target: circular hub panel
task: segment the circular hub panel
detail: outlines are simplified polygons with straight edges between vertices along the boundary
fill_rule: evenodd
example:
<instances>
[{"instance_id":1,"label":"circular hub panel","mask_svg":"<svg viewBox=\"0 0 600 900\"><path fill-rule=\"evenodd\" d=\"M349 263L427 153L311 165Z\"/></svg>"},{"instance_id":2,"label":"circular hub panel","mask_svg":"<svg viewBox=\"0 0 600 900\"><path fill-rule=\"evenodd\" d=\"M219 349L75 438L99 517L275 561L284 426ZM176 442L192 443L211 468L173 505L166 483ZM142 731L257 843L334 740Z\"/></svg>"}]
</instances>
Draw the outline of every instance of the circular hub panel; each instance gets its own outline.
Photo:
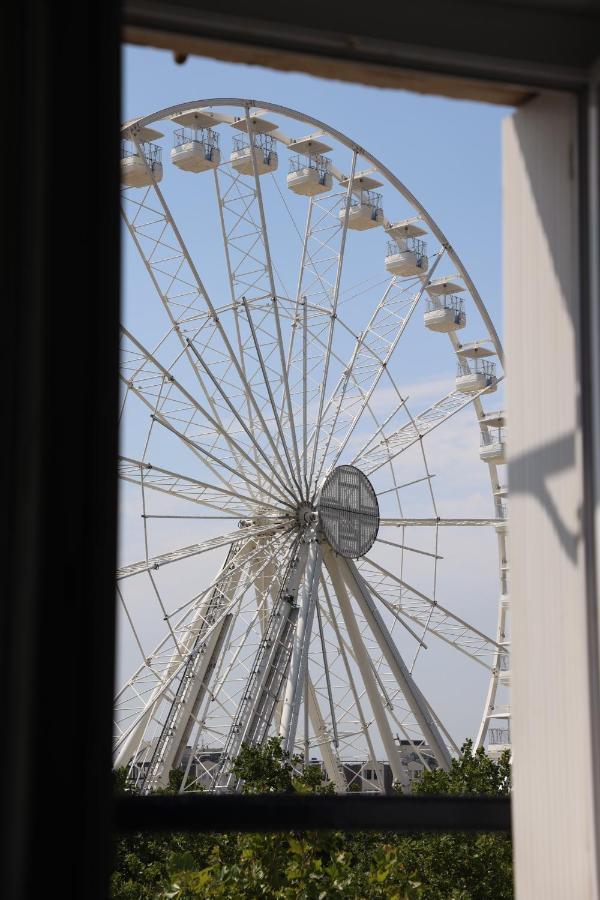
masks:
<instances>
[{"instance_id":1,"label":"circular hub panel","mask_svg":"<svg viewBox=\"0 0 600 900\"><path fill-rule=\"evenodd\" d=\"M355 466L343 465L334 469L327 478L322 489L318 506L319 517L321 528L327 540L335 551L345 558L358 558L367 553L375 541L379 526L379 509L376 494L368 478Z\"/></svg>"}]
</instances>

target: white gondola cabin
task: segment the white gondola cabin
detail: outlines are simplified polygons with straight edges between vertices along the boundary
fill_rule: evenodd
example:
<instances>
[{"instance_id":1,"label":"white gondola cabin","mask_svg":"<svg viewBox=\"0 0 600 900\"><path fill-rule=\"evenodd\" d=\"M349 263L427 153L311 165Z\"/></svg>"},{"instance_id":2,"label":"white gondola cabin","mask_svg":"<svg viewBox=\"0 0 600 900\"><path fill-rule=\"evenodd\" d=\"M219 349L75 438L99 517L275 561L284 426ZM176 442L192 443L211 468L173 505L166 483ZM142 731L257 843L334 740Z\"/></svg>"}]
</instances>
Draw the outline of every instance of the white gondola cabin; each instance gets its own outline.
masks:
<instances>
[{"instance_id":1,"label":"white gondola cabin","mask_svg":"<svg viewBox=\"0 0 600 900\"><path fill-rule=\"evenodd\" d=\"M384 217L382 206L382 195L378 193L368 190L361 191L358 198L353 197L350 202L350 206L348 210L348 228L361 231L366 230L383 225ZM346 212L346 204L344 200L338 214L341 222L345 222Z\"/></svg>"},{"instance_id":2,"label":"white gondola cabin","mask_svg":"<svg viewBox=\"0 0 600 900\"><path fill-rule=\"evenodd\" d=\"M174 132L174 145L170 154L172 163L183 171L198 173L218 167L221 161L219 146L219 136L214 130L206 128L201 129L191 128L180 128Z\"/></svg>"},{"instance_id":3,"label":"white gondola cabin","mask_svg":"<svg viewBox=\"0 0 600 900\"><path fill-rule=\"evenodd\" d=\"M160 182L163 176L162 155L162 149L152 141L163 137L162 133L150 128L137 126L135 130L135 137L138 145L131 139L121 140L121 182L127 187L147 187L155 183Z\"/></svg>"},{"instance_id":4,"label":"white gondola cabin","mask_svg":"<svg viewBox=\"0 0 600 900\"><path fill-rule=\"evenodd\" d=\"M256 172L259 176L276 170L278 166L278 155L274 148L274 140L268 133L258 133L253 136L253 147L251 147L247 137L233 137L234 148L230 156L230 161L232 168L244 175L253 175L256 167Z\"/></svg>"},{"instance_id":5,"label":"white gondola cabin","mask_svg":"<svg viewBox=\"0 0 600 900\"><path fill-rule=\"evenodd\" d=\"M486 389L491 393L497 389L497 379L495 371L495 363L485 359L476 359L471 362L467 359L459 360L456 381L456 389L464 393L476 393Z\"/></svg>"},{"instance_id":6,"label":"white gondola cabin","mask_svg":"<svg viewBox=\"0 0 600 900\"><path fill-rule=\"evenodd\" d=\"M287 187L296 194L307 196L316 196L332 189L332 177L329 171L330 160L320 155L310 156L295 155L290 160L290 170L287 176Z\"/></svg>"},{"instance_id":7,"label":"white gondola cabin","mask_svg":"<svg viewBox=\"0 0 600 900\"><path fill-rule=\"evenodd\" d=\"M480 450L480 457L482 461L496 465L502 465L506 463L506 445L504 429L498 428L496 429L487 429L481 433Z\"/></svg>"},{"instance_id":8,"label":"white gondola cabin","mask_svg":"<svg viewBox=\"0 0 600 900\"><path fill-rule=\"evenodd\" d=\"M425 274L428 268L428 261L426 244L417 237L409 237L388 242L385 263L386 270L393 275L406 276L417 276Z\"/></svg>"},{"instance_id":9,"label":"white gondola cabin","mask_svg":"<svg viewBox=\"0 0 600 900\"><path fill-rule=\"evenodd\" d=\"M424 316L424 323L426 328L431 331L441 333L449 333L463 329L466 325L466 314L464 310L464 301L460 298L450 294L428 299Z\"/></svg>"},{"instance_id":10,"label":"white gondola cabin","mask_svg":"<svg viewBox=\"0 0 600 900\"><path fill-rule=\"evenodd\" d=\"M352 196L348 216L348 228L361 231L384 225L384 215L382 205L382 195L375 190L384 184L372 176L372 170L361 172L355 172L351 186ZM343 202L338 215L341 222L345 221L347 203ZM340 185L347 188L350 184L350 177L340 179Z\"/></svg>"}]
</instances>

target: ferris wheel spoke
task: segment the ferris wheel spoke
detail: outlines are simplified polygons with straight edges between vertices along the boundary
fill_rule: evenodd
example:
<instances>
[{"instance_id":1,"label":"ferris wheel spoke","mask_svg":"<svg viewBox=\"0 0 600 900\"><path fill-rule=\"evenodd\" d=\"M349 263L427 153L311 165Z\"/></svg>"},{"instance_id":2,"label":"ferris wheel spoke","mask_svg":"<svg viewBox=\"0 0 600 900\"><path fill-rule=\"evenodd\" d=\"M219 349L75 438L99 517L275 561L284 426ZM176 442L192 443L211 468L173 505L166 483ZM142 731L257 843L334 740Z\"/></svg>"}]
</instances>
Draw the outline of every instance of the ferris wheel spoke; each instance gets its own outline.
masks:
<instances>
[{"instance_id":1,"label":"ferris wheel spoke","mask_svg":"<svg viewBox=\"0 0 600 900\"><path fill-rule=\"evenodd\" d=\"M421 518L381 518L380 522L380 526L401 527L447 527L473 527L498 526L500 521L497 515L496 517L464 518L443 518L439 517Z\"/></svg>"},{"instance_id":2,"label":"ferris wheel spoke","mask_svg":"<svg viewBox=\"0 0 600 900\"><path fill-rule=\"evenodd\" d=\"M348 194L344 191L310 198L295 303L292 313L287 367L291 378L295 371L297 379L301 381L301 389L296 388L296 395L300 397L302 405L298 413L303 419L309 402L318 402L323 372L323 361L326 357L334 304L336 300L336 279L341 260L342 242L345 238L345 230L338 216L340 200L344 201ZM297 346L296 339L299 322L298 311L300 302L303 306L302 339L301 345ZM336 356L333 341L330 347L330 356L341 368L345 364ZM302 446L303 468L307 465L308 449ZM309 381L313 386L309 392ZM304 427L303 435L308 432Z\"/></svg>"},{"instance_id":3,"label":"ferris wheel spoke","mask_svg":"<svg viewBox=\"0 0 600 900\"><path fill-rule=\"evenodd\" d=\"M201 505L220 512L234 514L242 518L253 514L252 509L265 508L281 513L281 507L261 499L260 501L231 489L197 480L191 477L167 470L145 461L120 456L118 468L119 479L139 486L143 478L145 488Z\"/></svg>"},{"instance_id":4,"label":"ferris wheel spoke","mask_svg":"<svg viewBox=\"0 0 600 900\"><path fill-rule=\"evenodd\" d=\"M186 290L196 294L193 302L185 308L192 310L185 318L174 318L182 336L189 339L194 335L189 333L189 325L197 320L199 315L209 313L216 330L219 334L224 352L219 352L215 359L208 360L214 372L225 381L229 370L234 369L242 387L250 401L265 435L270 438L269 432L252 390L224 327L199 275L196 267L177 227L162 192L158 186L153 172L140 148L139 141L133 132L132 138L139 154L145 165L163 217L161 236L166 229L171 232L169 248L172 253L179 252L179 260L176 278L181 279L180 270L184 267L187 274L184 283ZM151 256L143 254L148 267L152 269ZM275 292L271 291L271 296L275 296Z\"/></svg>"},{"instance_id":5,"label":"ferris wheel spoke","mask_svg":"<svg viewBox=\"0 0 600 900\"><path fill-rule=\"evenodd\" d=\"M417 554L427 556L439 560L444 559L439 554L406 545L407 544L401 544L382 538L378 536L375 540L379 543L394 547L406 551L413 552Z\"/></svg>"},{"instance_id":6,"label":"ferris wheel spoke","mask_svg":"<svg viewBox=\"0 0 600 900\"><path fill-rule=\"evenodd\" d=\"M205 370L207 375L213 383L216 389L221 396L235 418L239 423L253 444L255 452L255 462L257 452L262 458L267 465L272 470L272 465L264 450L260 444L256 439L254 432L248 426L226 393L222 386L212 373L209 367L195 347L191 345L192 350ZM278 471L276 476L282 485L288 488ZM279 456L277 457L283 472L286 472L283 462ZM281 425L278 419L278 428L281 429ZM272 396L269 385L269 396ZM246 315L249 316L248 311L246 307ZM262 359L261 354L261 366L263 366ZM260 345L257 343L257 351ZM289 461L291 470L291 462L288 458ZM258 464L256 461L256 466L258 469Z\"/></svg>"},{"instance_id":7,"label":"ferris wheel spoke","mask_svg":"<svg viewBox=\"0 0 600 900\"><path fill-rule=\"evenodd\" d=\"M155 416L154 418L166 429L179 438L181 442L189 447L201 457L205 457L217 465L229 472L235 477L240 479L252 486L253 482L249 477L236 470L230 465L211 452L188 437L182 432L178 430L162 417ZM261 493L265 496L290 508L294 508L294 504L289 501L282 494L277 495L263 488ZM275 490L278 490L277 485L271 482Z\"/></svg>"},{"instance_id":8,"label":"ferris wheel spoke","mask_svg":"<svg viewBox=\"0 0 600 900\"><path fill-rule=\"evenodd\" d=\"M171 374L156 361L155 357L143 348L129 335L122 331L122 359L120 376L129 393L137 397L149 409L152 423L164 416L183 423L186 428L197 425L209 439L213 448L224 441L229 447L228 455L234 458L236 452L221 422L216 430L210 431L210 422L196 419L199 414L198 405L188 392L183 392ZM204 463L212 474L225 485L229 484L221 471L205 460ZM152 425L147 437L144 455L147 451Z\"/></svg>"},{"instance_id":9,"label":"ferris wheel spoke","mask_svg":"<svg viewBox=\"0 0 600 900\"><path fill-rule=\"evenodd\" d=\"M384 707L388 710L392 708L392 702L388 692L384 684L379 670L380 668L373 659L369 657L368 662L374 679L381 698L382 698ZM350 642L341 637L341 649L348 657L352 659L355 664L358 665L358 658L354 648ZM328 618L327 620L330 627L334 628L334 623Z\"/></svg>"},{"instance_id":10,"label":"ferris wheel spoke","mask_svg":"<svg viewBox=\"0 0 600 900\"><path fill-rule=\"evenodd\" d=\"M485 394L490 389L486 387L479 391L469 394L454 390L421 412L400 428L373 444L369 441L353 458L352 464L357 465L368 475L374 474L377 470L428 434Z\"/></svg>"},{"instance_id":11,"label":"ferris wheel spoke","mask_svg":"<svg viewBox=\"0 0 600 900\"><path fill-rule=\"evenodd\" d=\"M273 262L272 260L262 190L257 165L254 127L250 119L249 108L245 107L246 126L251 148L251 156L256 196L262 232L265 257L272 301L272 312L275 324L275 328L281 371L281 379L289 421L289 425L295 457L297 482L299 487L300 473L300 466L295 424L290 392L283 337L278 304L278 294L275 283ZM277 423L279 420L275 406L273 410ZM246 300L244 305L248 316L248 305ZM270 395L270 386L265 383L268 388Z\"/></svg>"},{"instance_id":12,"label":"ferris wheel spoke","mask_svg":"<svg viewBox=\"0 0 600 900\"><path fill-rule=\"evenodd\" d=\"M136 231L132 224L126 219L128 227L140 254L144 260L155 288L166 310L171 326L169 334L159 343L159 347L170 334L175 334L179 342L203 394L206 398L214 418L222 425L218 410L213 397L208 389L202 374L199 370L191 353L191 344L189 339L185 337L179 320L175 318L173 311L167 299L168 291L163 291L157 279L156 273L150 259L146 259ZM210 320L207 314L199 328L194 327L193 338L197 339L198 335ZM194 317L190 320L195 326L198 318L204 318L194 310ZM170 283L173 284L173 278Z\"/></svg>"},{"instance_id":13,"label":"ferris wheel spoke","mask_svg":"<svg viewBox=\"0 0 600 900\"><path fill-rule=\"evenodd\" d=\"M221 231L225 251L237 342L246 383L252 386L253 380L250 369L254 361L247 338L243 338L240 311L243 298L254 300L257 296L264 299L272 297L271 282L267 275L268 269L264 230L255 211L259 201L256 189L251 189L240 173L222 167L214 172L215 184L220 215ZM257 434L254 412L250 396L245 391L244 396L250 429ZM277 454L278 439L271 443L271 449ZM226 179L229 185L221 188L221 179Z\"/></svg>"},{"instance_id":14,"label":"ferris wheel spoke","mask_svg":"<svg viewBox=\"0 0 600 900\"><path fill-rule=\"evenodd\" d=\"M342 435L337 439L330 466L335 466L361 419L423 295L425 290L445 252L443 248L438 254L428 273L421 278L419 287L407 304L402 283L399 292L394 291L399 278L393 276L359 340L356 344L351 360L328 402L325 415L327 438L324 444L318 475L326 462L332 440L338 431ZM361 372L360 389L349 394L349 386L353 383L348 375L356 371Z\"/></svg>"},{"instance_id":15,"label":"ferris wheel spoke","mask_svg":"<svg viewBox=\"0 0 600 900\"><path fill-rule=\"evenodd\" d=\"M195 441L171 424L164 415L151 413L151 418L179 439L182 443L188 447L201 459L210 461L218 467L225 470L233 475L236 481L241 480L252 487L254 483L250 477L235 468L217 455ZM269 478L269 482L278 493L274 494L263 488L261 494L279 503L294 508L294 504L289 501L280 491L279 487Z\"/></svg>"},{"instance_id":16,"label":"ferris wheel spoke","mask_svg":"<svg viewBox=\"0 0 600 900\"><path fill-rule=\"evenodd\" d=\"M219 219L222 239L225 255L227 272L235 326L235 331L240 362L246 383L249 381L247 367L246 351L242 337L239 308L239 300L236 294L236 277L231 254L230 244L225 222L224 208L225 204L222 197L218 169L213 172L215 189L219 213ZM254 414L249 396L245 395L246 413L250 429L256 438L256 427Z\"/></svg>"},{"instance_id":17,"label":"ferris wheel spoke","mask_svg":"<svg viewBox=\"0 0 600 900\"><path fill-rule=\"evenodd\" d=\"M141 202L128 200L129 206L133 206L134 216L128 216L125 203L122 213L128 228L170 322L171 330L181 344L190 366L216 418L218 414L212 398L189 350L188 340L190 336L195 340L201 332L216 322L218 318L199 281L190 267L191 261L179 234L173 231L174 225L168 211L156 209L148 202L148 197L153 195L153 188L148 188ZM235 370L235 363L227 364L226 357L216 354L212 360L215 370L218 366L221 377L225 378L230 370Z\"/></svg>"},{"instance_id":18,"label":"ferris wheel spoke","mask_svg":"<svg viewBox=\"0 0 600 900\"><path fill-rule=\"evenodd\" d=\"M123 337L134 346L144 364L138 365L135 377L126 381L131 391L151 410L154 418L214 463L227 469L253 487L256 482L241 469L237 472L221 458L224 452L235 451L231 462L236 462L236 455L247 462L265 482L270 484L280 495L285 490L293 497L292 493L278 472L272 471L279 481L278 485L229 431L179 383L173 374L167 369L135 338L126 329L122 328ZM210 425L221 444L212 445L211 451L188 437L187 432L203 434ZM168 392L157 404L157 394L166 382L170 388ZM183 426L186 433L182 432L178 426ZM219 450L221 457L215 454L215 450ZM253 440L251 433L247 431L249 438Z\"/></svg>"},{"instance_id":19,"label":"ferris wheel spoke","mask_svg":"<svg viewBox=\"0 0 600 900\"><path fill-rule=\"evenodd\" d=\"M341 764L335 743L331 737L321 710L318 696L312 681L309 677L307 683L308 696L305 701L308 705L308 717L312 726L318 748L322 755L326 773L329 779L334 786L336 793L344 793L346 789L345 781L341 769Z\"/></svg>"},{"instance_id":20,"label":"ferris wheel spoke","mask_svg":"<svg viewBox=\"0 0 600 900\"><path fill-rule=\"evenodd\" d=\"M491 669L496 655L504 650L499 643L466 621L389 571L369 557L363 557L357 567L358 575L367 580L370 590L393 608L401 616L409 619L422 627L425 633L430 632L465 655L486 668Z\"/></svg>"},{"instance_id":21,"label":"ferris wheel spoke","mask_svg":"<svg viewBox=\"0 0 600 900\"><path fill-rule=\"evenodd\" d=\"M122 567L117 570L117 580L122 580L144 572L158 570L164 566L220 548L237 542L240 538L239 528L238 531L209 539L203 542L184 547ZM277 526L264 526L245 530L244 538L248 539L274 533L278 530Z\"/></svg>"},{"instance_id":22,"label":"ferris wheel spoke","mask_svg":"<svg viewBox=\"0 0 600 900\"><path fill-rule=\"evenodd\" d=\"M292 461L280 418L278 414L277 407L268 375L253 319L248 303L244 298L243 303L246 317L252 336L263 378L264 385L267 391L272 412L281 443L289 466L289 472L298 490L302 493L299 480L300 471L295 434L295 423L290 417L290 430L294 437L293 441L296 449L296 468ZM277 303L276 298L273 298L273 305L276 309ZM275 446L277 458L281 460L279 453Z\"/></svg>"},{"instance_id":23,"label":"ferris wheel spoke","mask_svg":"<svg viewBox=\"0 0 600 900\"><path fill-rule=\"evenodd\" d=\"M334 286L331 301L331 309L324 366L319 392L318 411L316 415L315 436L310 468L309 484L312 484L315 470L317 451L323 415L325 398L328 387L329 367L337 314L337 308L339 297L347 237L349 219L353 193L353 185L358 155L357 149L354 148L352 158L351 170L347 186L344 209L344 215L340 241L339 253Z\"/></svg>"},{"instance_id":24,"label":"ferris wheel spoke","mask_svg":"<svg viewBox=\"0 0 600 900\"><path fill-rule=\"evenodd\" d=\"M339 734L336 719L334 699L333 695L328 657L327 653L325 635L321 613L318 594L315 597L315 608L317 619L317 627L321 649L321 653L326 684L330 715L330 719L332 724L333 742L336 749L339 745Z\"/></svg>"}]
</instances>

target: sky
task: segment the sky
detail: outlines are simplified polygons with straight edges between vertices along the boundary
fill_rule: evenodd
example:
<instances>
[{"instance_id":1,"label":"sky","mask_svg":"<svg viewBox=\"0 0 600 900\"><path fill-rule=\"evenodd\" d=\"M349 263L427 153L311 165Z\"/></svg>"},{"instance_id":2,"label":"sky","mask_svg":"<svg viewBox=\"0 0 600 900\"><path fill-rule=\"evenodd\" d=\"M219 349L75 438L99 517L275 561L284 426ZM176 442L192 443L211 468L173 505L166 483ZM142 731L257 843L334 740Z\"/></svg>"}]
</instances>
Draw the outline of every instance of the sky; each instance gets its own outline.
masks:
<instances>
[{"instance_id":1,"label":"sky","mask_svg":"<svg viewBox=\"0 0 600 900\"><path fill-rule=\"evenodd\" d=\"M500 126L511 110L500 107L313 78L305 75L190 57L184 65L176 65L170 53L144 48L124 47L123 121L187 100L226 97L249 97L301 110L333 126L373 153L403 181L446 233L472 277L501 335L502 331ZM438 600L490 633L494 633L497 601L496 552L493 534L443 535L444 568L441 573ZM430 462L436 474L436 493L440 499L442 515L491 515L491 505L486 468L479 460L477 426L462 413L440 430L432 442ZM435 695L435 707L459 739L475 732L487 682L460 661L454 665L442 651L431 664L420 662L419 685ZM443 394L455 371L450 356L432 365L423 329L416 329L405 354L404 388L418 405ZM153 321L141 315L143 273L129 244L125 241L124 290L124 319L136 334L152 331ZM143 539L139 526L139 498L126 489L122 494L120 559L126 563L143 556ZM192 542L202 536L187 523L172 523L168 533L157 533L154 553ZM203 222L197 209L185 208L185 196L180 196L184 224L200 240L209 222ZM118 680L133 668L133 644L122 629L119 651ZM135 415L122 434L125 449L135 430ZM358 254L349 262L358 282L362 263Z\"/></svg>"}]
</instances>

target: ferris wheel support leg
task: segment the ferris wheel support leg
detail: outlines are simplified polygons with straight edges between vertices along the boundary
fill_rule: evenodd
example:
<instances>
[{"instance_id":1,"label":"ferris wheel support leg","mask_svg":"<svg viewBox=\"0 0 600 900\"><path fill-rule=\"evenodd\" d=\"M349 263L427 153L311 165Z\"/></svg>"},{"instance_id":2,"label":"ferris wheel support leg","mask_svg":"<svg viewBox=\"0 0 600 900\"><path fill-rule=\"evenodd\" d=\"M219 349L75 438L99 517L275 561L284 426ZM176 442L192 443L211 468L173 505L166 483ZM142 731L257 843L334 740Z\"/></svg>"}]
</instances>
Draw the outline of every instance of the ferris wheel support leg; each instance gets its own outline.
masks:
<instances>
[{"instance_id":1,"label":"ferris wheel support leg","mask_svg":"<svg viewBox=\"0 0 600 900\"><path fill-rule=\"evenodd\" d=\"M123 741L118 746L114 761L114 768L118 768L128 765L137 752L147 728L164 699L165 687L176 675L182 660L181 653L175 652L172 657L162 682L158 685L149 700L144 711ZM185 652L191 650L194 642L201 630L211 603L213 592L220 590L217 583L209 595L204 600L191 621L186 635L183 640ZM242 548L237 557L238 570L241 575L241 567L250 550L251 545L247 544ZM235 555L235 548L230 548L218 578L225 573L231 560Z\"/></svg>"},{"instance_id":2,"label":"ferris wheel support leg","mask_svg":"<svg viewBox=\"0 0 600 900\"><path fill-rule=\"evenodd\" d=\"M401 656L394 640L378 610L365 583L352 560L344 559L340 564L344 580L355 597L405 698L441 768L448 770L451 764L451 757L426 700L417 686Z\"/></svg>"},{"instance_id":3,"label":"ferris wheel support leg","mask_svg":"<svg viewBox=\"0 0 600 900\"><path fill-rule=\"evenodd\" d=\"M354 654L376 723L379 734L391 768L394 779L404 787L408 787L408 778L401 763L399 751L394 739L381 699L374 676L370 660L361 635L360 630L352 609L350 600L342 574L339 559L329 547L325 546L323 552L324 561L334 589Z\"/></svg>"},{"instance_id":4,"label":"ferris wheel support leg","mask_svg":"<svg viewBox=\"0 0 600 900\"><path fill-rule=\"evenodd\" d=\"M347 789L346 782L341 770L340 762L332 747L331 739L320 709L315 688L312 680L308 677L308 694L306 700L308 708L308 714L317 742L318 747L322 755L325 770L329 779L334 785L336 793L345 793Z\"/></svg>"},{"instance_id":5,"label":"ferris wheel support leg","mask_svg":"<svg viewBox=\"0 0 600 900\"><path fill-rule=\"evenodd\" d=\"M369 731L358 690L355 682L343 639L335 616L326 582L322 579L322 587L327 607L325 614L328 618L328 621L336 636L340 653L362 730L369 754L368 758L374 768L376 767L378 762ZM378 783L379 790L383 792L383 778Z\"/></svg>"},{"instance_id":6,"label":"ferris wheel support leg","mask_svg":"<svg viewBox=\"0 0 600 900\"><path fill-rule=\"evenodd\" d=\"M196 679L197 686L191 697L189 710L185 727L178 730L178 734L174 735L172 745L175 752L171 754L172 758L165 757L164 768L160 783L168 784L168 773L173 768L177 768L180 764L200 708L206 696L220 657L229 635L233 624L233 615L229 614L224 620L214 644L212 652L204 667L204 673L198 672ZM182 716L182 725L186 717ZM179 744L175 743L179 735Z\"/></svg>"},{"instance_id":7,"label":"ferris wheel support leg","mask_svg":"<svg viewBox=\"0 0 600 900\"><path fill-rule=\"evenodd\" d=\"M293 553L288 572L282 583L281 591L271 611L268 626L254 659L241 701L224 746L215 785L222 790L232 790L238 780L229 769L244 742L253 745L262 742L273 722L275 711L289 668L293 639L293 631L298 613L296 602L298 591L306 566L308 545L300 541L299 547Z\"/></svg>"},{"instance_id":8,"label":"ferris wheel support leg","mask_svg":"<svg viewBox=\"0 0 600 900\"><path fill-rule=\"evenodd\" d=\"M212 634L201 658L201 663L192 676L192 683L181 703L177 695L172 705L175 722L169 725L164 748L154 766L156 772L149 772L150 777L145 780L144 793L148 793L159 787L166 787L169 783L169 772L179 765L193 727L196 716L207 690L234 617L230 613L223 620L219 629Z\"/></svg>"},{"instance_id":9,"label":"ferris wheel support leg","mask_svg":"<svg viewBox=\"0 0 600 900\"><path fill-rule=\"evenodd\" d=\"M286 750L291 753L293 749L304 685L304 676L308 662L307 658L315 609L316 597L322 564L322 557L318 541L313 541L309 546L301 604L297 620L286 687L284 695L279 733Z\"/></svg>"}]
</instances>

